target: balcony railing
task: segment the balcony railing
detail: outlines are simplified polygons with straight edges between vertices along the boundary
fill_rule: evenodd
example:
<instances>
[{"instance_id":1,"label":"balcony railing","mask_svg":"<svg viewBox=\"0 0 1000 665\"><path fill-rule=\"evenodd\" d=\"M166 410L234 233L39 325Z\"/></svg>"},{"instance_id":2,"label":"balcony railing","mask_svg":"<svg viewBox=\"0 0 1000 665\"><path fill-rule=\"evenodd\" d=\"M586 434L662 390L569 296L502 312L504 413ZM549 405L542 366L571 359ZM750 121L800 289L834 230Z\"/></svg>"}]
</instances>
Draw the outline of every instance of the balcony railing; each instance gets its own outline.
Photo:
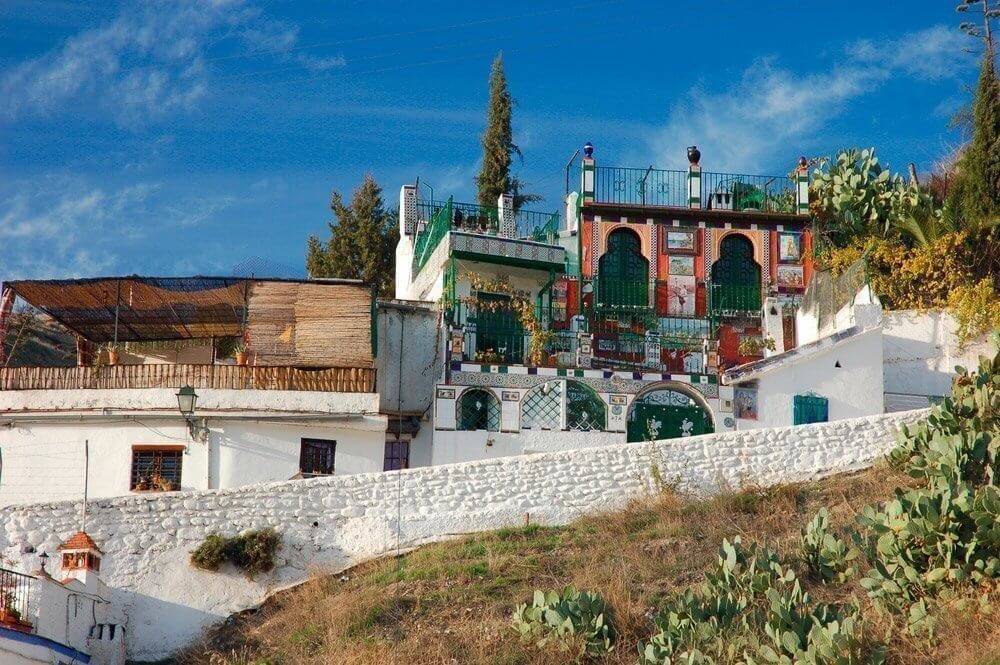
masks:
<instances>
[{"instance_id":1,"label":"balcony railing","mask_svg":"<svg viewBox=\"0 0 1000 665\"><path fill-rule=\"evenodd\" d=\"M33 591L34 577L0 567L0 626L24 632L31 632L32 628L29 612L29 602Z\"/></svg>"},{"instance_id":2,"label":"balcony railing","mask_svg":"<svg viewBox=\"0 0 1000 665\"><path fill-rule=\"evenodd\" d=\"M451 199L439 205L432 202L429 208L425 207L421 208L422 204L418 204L418 210L430 215L423 228L418 232L414 248L414 274L419 273L426 264L442 240L452 227L453 213L453 203Z\"/></svg>"},{"instance_id":3,"label":"balcony railing","mask_svg":"<svg viewBox=\"0 0 1000 665\"><path fill-rule=\"evenodd\" d=\"M485 206L475 203L460 203L450 199L446 201L421 200L417 202L418 219L425 224L424 230L418 235L415 256L419 270L424 266L417 258L433 252L444 233L451 230L497 236L501 234L499 211L497 207ZM515 229L513 239L519 239L552 244L557 240L561 216L557 213L519 209L514 216Z\"/></svg>"},{"instance_id":4,"label":"balcony railing","mask_svg":"<svg viewBox=\"0 0 1000 665\"><path fill-rule=\"evenodd\" d=\"M640 205L679 207L687 207L688 199L687 171L616 167L597 167L595 175L595 200L599 202Z\"/></svg>"},{"instance_id":5,"label":"balcony railing","mask_svg":"<svg viewBox=\"0 0 1000 665\"><path fill-rule=\"evenodd\" d=\"M595 168L594 196L597 203L688 208L690 197L687 171L599 166ZM704 170L701 174L700 193L701 207L706 209L769 212L792 214L796 212L796 203L794 181L787 176L762 176L708 172Z\"/></svg>"},{"instance_id":6,"label":"balcony railing","mask_svg":"<svg viewBox=\"0 0 1000 665\"><path fill-rule=\"evenodd\" d=\"M758 285L745 285L713 284L707 283L709 310L713 316L740 315L755 316L760 314L762 302L762 288Z\"/></svg>"},{"instance_id":7,"label":"balcony railing","mask_svg":"<svg viewBox=\"0 0 1000 665\"><path fill-rule=\"evenodd\" d=\"M770 212L793 214L796 210L796 199L794 182L791 178L783 176L760 176L707 172L701 172L701 194L702 208L721 210Z\"/></svg>"},{"instance_id":8,"label":"balcony railing","mask_svg":"<svg viewBox=\"0 0 1000 665\"><path fill-rule=\"evenodd\" d=\"M374 392L375 372L374 368L332 368L310 369L280 366L196 365L146 364L142 365L120 365L97 368L89 367L34 367L0 368L0 390L12 391L21 390L133 389L160 388L177 388L187 385L197 388L316 391L327 392Z\"/></svg>"}]
</instances>

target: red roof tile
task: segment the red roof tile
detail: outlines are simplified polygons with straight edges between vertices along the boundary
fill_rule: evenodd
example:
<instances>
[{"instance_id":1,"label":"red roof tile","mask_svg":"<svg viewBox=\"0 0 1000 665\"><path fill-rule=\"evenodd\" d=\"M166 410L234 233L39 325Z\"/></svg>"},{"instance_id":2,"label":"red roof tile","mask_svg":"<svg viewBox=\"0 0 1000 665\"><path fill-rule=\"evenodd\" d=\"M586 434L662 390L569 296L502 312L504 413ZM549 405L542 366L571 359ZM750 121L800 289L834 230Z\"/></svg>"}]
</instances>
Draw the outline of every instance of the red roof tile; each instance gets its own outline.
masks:
<instances>
[{"instance_id":1,"label":"red roof tile","mask_svg":"<svg viewBox=\"0 0 1000 665\"><path fill-rule=\"evenodd\" d=\"M71 537L65 542L58 547L58 551L69 550L78 550L89 549L102 552L93 540L87 533L80 531Z\"/></svg>"}]
</instances>

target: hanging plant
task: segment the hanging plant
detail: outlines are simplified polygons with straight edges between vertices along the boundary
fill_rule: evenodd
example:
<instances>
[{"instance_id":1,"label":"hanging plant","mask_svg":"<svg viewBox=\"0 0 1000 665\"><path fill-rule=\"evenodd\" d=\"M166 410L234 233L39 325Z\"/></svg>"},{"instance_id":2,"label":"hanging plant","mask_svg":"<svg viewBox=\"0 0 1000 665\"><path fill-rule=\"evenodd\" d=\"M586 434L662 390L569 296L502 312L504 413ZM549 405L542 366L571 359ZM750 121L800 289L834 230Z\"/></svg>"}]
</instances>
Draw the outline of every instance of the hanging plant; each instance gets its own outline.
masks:
<instances>
[{"instance_id":1,"label":"hanging plant","mask_svg":"<svg viewBox=\"0 0 1000 665\"><path fill-rule=\"evenodd\" d=\"M547 349L554 337L554 333L546 328L538 319L535 307L530 299L530 293L523 290L515 289L506 276L500 275L489 281L479 274L469 272L462 276L469 281L473 295L458 300L472 310L493 312L508 311L515 315L529 337L528 348L525 359L527 365L543 365L547 358ZM509 296L506 300L485 300L478 297L479 292Z\"/></svg>"}]
</instances>

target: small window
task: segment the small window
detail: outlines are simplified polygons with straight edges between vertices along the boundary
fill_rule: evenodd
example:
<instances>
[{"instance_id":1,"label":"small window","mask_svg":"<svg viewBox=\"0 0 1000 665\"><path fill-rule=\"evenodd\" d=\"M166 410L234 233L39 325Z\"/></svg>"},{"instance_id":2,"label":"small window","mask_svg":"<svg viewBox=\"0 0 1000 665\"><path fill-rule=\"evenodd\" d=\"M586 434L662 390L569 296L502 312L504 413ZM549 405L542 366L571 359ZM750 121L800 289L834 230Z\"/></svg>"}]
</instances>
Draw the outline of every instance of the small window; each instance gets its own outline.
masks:
<instances>
[{"instance_id":1,"label":"small window","mask_svg":"<svg viewBox=\"0 0 1000 665\"><path fill-rule=\"evenodd\" d=\"M133 453L130 484L130 489L134 491L175 491L180 489L183 449L167 448L144 448L133 448Z\"/></svg>"},{"instance_id":2,"label":"small window","mask_svg":"<svg viewBox=\"0 0 1000 665\"><path fill-rule=\"evenodd\" d=\"M330 475L334 474L336 444L336 440L301 439L300 471L305 478L317 475Z\"/></svg>"},{"instance_id":3,"label":"small window","mask_svg":"<svg viewBox=\"0 0 1000 665\"><path fill-rule=\"evenodd\" d=\"M461 395L457 403L458 429L464 431L484 430L493 431L499 431L501 410L499 401L493 393L484 389L475 388L465 390Z\"/></svg>"},{"instance_id":4,"label":"small window","mask_svg":"<svg viewBox=\"0 0 1000 665\"><path fill-rule=\"evenodd\" d=\"M399 470L409 468L409 441L386 441L384 452L384 471Z\"/></svg>"},{"instance_id":5,"label":"small window","mask_svg":"<svg viewBox=\"0 0 1000 665\"><path fill-rule=\"evenodd\" d=\"M793 405L793 424L798 425L828 421L828 399L820 396L807 394L794 396Z\"/></svg>"}]
</instances>

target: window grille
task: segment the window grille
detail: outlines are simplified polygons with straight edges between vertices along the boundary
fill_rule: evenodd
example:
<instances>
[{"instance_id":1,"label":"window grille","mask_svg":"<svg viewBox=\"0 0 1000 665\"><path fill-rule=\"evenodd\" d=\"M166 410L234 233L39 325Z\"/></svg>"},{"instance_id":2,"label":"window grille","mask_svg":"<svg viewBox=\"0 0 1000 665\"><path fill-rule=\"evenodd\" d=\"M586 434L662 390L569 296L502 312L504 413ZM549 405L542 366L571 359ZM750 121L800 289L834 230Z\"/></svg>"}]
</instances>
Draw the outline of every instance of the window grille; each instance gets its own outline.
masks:
<instances>
[{"instance_id":1,"label":"window grille","mask_svg":"<svg viewBox=\"0 0 1000 665\"><path fill-rule=\"evenodd\" d=\"M574 381L566 381L566 423L567 429L578 431L602 431L606 429L607 410L604 402L597 393L584 384Z\"/></svg>"},{"instance_id":2,"label":"window grille","mask_svg":"<svg viewBox=\"0 0 1000 665\"><path fill-rule=\"evenodd\" d=\"M409 441L386 441L384 451L384 462L383 471L399 470L409 468Z\"/></svg>"},{"instance_id":3,"label":"window grille","mask_svg":"<svg viewBox=\"0 0 1000 665\"><path fill-rule=\"evenodd\" d=\"M307 439L303 438L301 442L300 455L300 472L307 477L315 475L330 475L334 473L335 467L336 440Z\"/></svg>"},{"instance_id":4,"label":"window grille","mask_svg":"<svg viewBox=\"0 0 1000 665\"><path fill-rule=\"evenodd\" d=\"M169 491L181 489L181 473L183 452L179 450L138 448L133 450L130 483L130 490L147 491Z\"/></svg>"},{"instance_id":5,"label":"window grille","mask_svg":"<svg viewBox=\"0 0 1000 665\"><path fill-rule=\"evenodd\" d=\"M561 418L563 405L564 387L564 381L550 381L531 389L525 396L522 403L522 410L521 425L522 429L531 429L554 430L561 429Z\"/></svg>"},{"instance_id":6,"label":"window grille","mask_svg":"<svg viewBox=\"0 0 1000 665\"><path fill-rule=\"evenodd\" d=\"M500 404L495 395L484 389L475 388L464 391L458 401L457 407L458 411L457 415L458 429L464 431L482 430L499 431L500 427Z\"/></svg>"}]
</instances>

